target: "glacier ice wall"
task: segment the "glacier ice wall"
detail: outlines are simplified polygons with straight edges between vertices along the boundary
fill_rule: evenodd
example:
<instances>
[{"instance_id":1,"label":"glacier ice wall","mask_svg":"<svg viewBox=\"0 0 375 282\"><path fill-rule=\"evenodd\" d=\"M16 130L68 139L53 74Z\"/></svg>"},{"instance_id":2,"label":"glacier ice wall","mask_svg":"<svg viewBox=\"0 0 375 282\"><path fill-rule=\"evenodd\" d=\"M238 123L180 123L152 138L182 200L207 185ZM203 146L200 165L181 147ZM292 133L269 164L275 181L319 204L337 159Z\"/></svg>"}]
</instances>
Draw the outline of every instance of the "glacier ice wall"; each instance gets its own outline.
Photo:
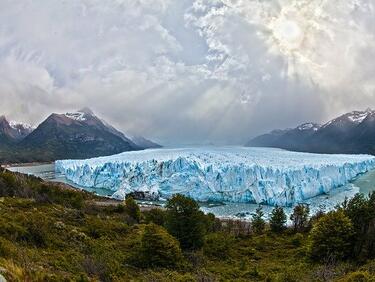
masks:
<instances>
[{"instance_id":1,"label":"glacier ice wall","mask_svg":"<svg viewBox=\"0 0 375 282\"><path fill-rule=\"evenodd\" d=\"M64 174L67 179L78 185L85 187L105 188L114 191L113 197L123 199L129 192L143 192L147 195L157 198L169 198L174 194L179 193L189 196L199 201L211 201L246 202L288 206L328 192L351 181L358 175L375 168L375 157L368 155L332 155L301 153L269 148L219 147L210 148L160 149L121 153L117 155L83 160L60 160L55 162L56 172Z\"/></svg>"}]
</instances>

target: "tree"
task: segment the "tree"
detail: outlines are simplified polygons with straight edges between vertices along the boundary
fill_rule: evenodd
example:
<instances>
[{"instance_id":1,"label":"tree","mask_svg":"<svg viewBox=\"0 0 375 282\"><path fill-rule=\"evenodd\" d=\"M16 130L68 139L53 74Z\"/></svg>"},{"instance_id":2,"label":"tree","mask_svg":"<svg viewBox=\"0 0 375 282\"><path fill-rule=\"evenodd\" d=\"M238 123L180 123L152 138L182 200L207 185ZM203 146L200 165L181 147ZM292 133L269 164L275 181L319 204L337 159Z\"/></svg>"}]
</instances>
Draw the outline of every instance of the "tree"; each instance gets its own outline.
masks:
<instances>
[{"instance_id":1,"label":"tree","mask_svg":"<svg viewBox=\"0 0 375 282\"><path fill-rule=\"evenodd\" d=\"M265 227L265 221L263 218L264 214L262 210L262 206L260 204L253 215L252 213L252 227L255 233L260 234L264 231Z\"/></svg>"},{"instance_id":2,"label":"tree","mask_svg":"<svg viewBox=\"0 0 375 282\"><path fill-rule=\"evenodd\" d=\"M129 196L129 197L126 198L125 203L125 212L137 223L139 223L140 222L141 214L139 206L133 198Z\"/></svg>"},{"instance_id":3,"label":"tree","mask_svg":"<svg viewBox=\"0 0 375 282\"><path fill-rule=\"evenodd\" d=\"M164 229L164 228L153 223L152 223L145 226L145 229L141 241L141 255L140 264L145 267L175 267L181 262L182 258L182 252L180 248L179 242Z\"/></svg>"},{"instance_id":4,"label":"tree","mask_svg":"<svg viewBox=\"0 0 375 282\"><path fill-rule=\"evenodd\" d=\"M294 207L293 213L291 214L290 219L292 220L295 233L296 232L300 232L304 231L307 227L308 223L308 218L310 210L308 205L304 204L298 204L298 205Z\"/></svg>"},{"instance_id":5,"label":"tree","mask_svg":"<svg viewBox=\"0 0 375 282\"><path fill-rule=\"evenodd\" d=\"M166 207L167 211L165 224L168 231L171 234L179 241L182 249L187 250L199 249L203 246L205 233L206 233L205 225L206 221L203 213L199 209L197 202L190 198L179 194L177 194L167 201Z\"/></svg>"},{"instance_id":6,"label":"tree","mask_svg":"<svg viewBox=\"0 0 375 282\"><path fill-rule=\"evenodd\" d=\"M344 212L351 220L353 224L355 235L353 238L353 249L352 256L360 260L363 260L375 258L375 192L366 197L362 194L356 194L353 198L348 201L344 202L341 208Z\"/></svg>"},{"instance_id":7,"label":"tree","mask_svg":"<svg viewBox=\"0 0 375 282\"><path fill-rule=\"evenodd\" d=\"M353 225L350 219L345 215L343 211L339 210L340 211L333 211L320 218L313 227L310 237L311 241L310 248L309 248L311 257L317 260L328 259L340 260L348 257L351 251L352 238L354 233Z\"/></svg>"},{"instance_id":8,"label":"tree","mask_svg":"<svg viewBox=\"0 0 375 282\"><path fill-rule=\"evenodd\" d=\"M270 225L271 231L278 233L283 231L285 229L286 225L287 216L286 215L283 208L281 207L276 206L272 211L271 215L270 216Z\"/></svg>"}]
</instances>

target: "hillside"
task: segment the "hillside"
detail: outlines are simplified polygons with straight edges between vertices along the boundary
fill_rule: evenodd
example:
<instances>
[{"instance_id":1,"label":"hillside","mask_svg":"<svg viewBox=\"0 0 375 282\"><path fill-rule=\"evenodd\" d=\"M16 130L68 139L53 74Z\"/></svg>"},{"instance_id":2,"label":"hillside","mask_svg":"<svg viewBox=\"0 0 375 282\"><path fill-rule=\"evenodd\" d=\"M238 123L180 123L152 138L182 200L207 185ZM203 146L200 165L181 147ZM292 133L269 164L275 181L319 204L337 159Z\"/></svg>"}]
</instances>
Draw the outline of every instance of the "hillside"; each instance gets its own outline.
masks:
<instances>
[{"instance_id":1,"label":"hillside","mask_svg":"<svg viewBox=\"0 0 375 282\"><path fill-rule=\"evenodd\" d=\"M275 147L289 150L318 153L372 154L375 154L375 111L368 109L365 111L354 111L340 116L322 125L311 123L305 123L295 128L282 130L276 130L266 134L258 136L249 141L245 146L266 147Z\"/></svg>"},{"instance_id":2,"label":"hillside","mask_svg":"<svg viewBox=\"0 0 375 282\"><path fill-rule=\"evenodd\" d=\"M13 173L0 169L0 275L11 281L215 281L368 281L375 273L375 261L368 260L364 265L357 261L327 261L313 262L308 255L310 227L297 233L290 228L278 234L268 229L256 232L248 223L237 221L220 221L211 215L207 216L200 215L194 222L201 221L204 226L205 238L202 248L181 252L179 245L166 231L171 210L143 210L136 220L136 207L128 200L125 205L98 205L98 198L90 194L74 190L64 185L47 183L36 178ZM185 225L184 233L190 228ZM335 231L331 231L331 236L335 236ZM144 248L148 250L145 255Z\"/></svg>"},{"instance_id":3,"label":"hillside","mask_svg":"<svg viewBox=\"0 0 375 282\"><path fill-rule=\"evenodd\" d=\"M139 138L134 142L129 138L109 124L95 115L90 109L86 108L73 113L59 114L53 113L37 127L35 129L21 124L11 123L6 120L4 116L0 118L0 163L51 161L58 159L72 159L87 158L114 154L126 151L138 150L157 147L158 145L142 137Z\"/></svg>"}]
</instances>

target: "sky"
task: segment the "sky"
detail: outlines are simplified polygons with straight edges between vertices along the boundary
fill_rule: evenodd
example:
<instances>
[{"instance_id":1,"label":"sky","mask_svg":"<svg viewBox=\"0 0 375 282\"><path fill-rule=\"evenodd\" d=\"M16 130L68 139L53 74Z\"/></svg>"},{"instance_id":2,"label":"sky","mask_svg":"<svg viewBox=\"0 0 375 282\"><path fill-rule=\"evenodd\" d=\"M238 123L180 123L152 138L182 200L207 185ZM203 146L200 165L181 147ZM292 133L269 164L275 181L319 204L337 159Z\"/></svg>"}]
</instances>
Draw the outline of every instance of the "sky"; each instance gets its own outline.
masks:
<instances>
[{"instance_id":1,"label":"sky","mask_svg":"<svg viewBox=\"0 0 375 282\"><path fill-rule=\"evenodd\" d=\"M125 133L139 134L165 144L243 144L252 137L276 128L292 127L308 121L322 122L346 112L358 109L375 108L375 1L369 0L93 0L0 0L0 112L12 120L22 121L37 125L52 112L62 113L87 107Z\"/></svg>"}]
</instances>

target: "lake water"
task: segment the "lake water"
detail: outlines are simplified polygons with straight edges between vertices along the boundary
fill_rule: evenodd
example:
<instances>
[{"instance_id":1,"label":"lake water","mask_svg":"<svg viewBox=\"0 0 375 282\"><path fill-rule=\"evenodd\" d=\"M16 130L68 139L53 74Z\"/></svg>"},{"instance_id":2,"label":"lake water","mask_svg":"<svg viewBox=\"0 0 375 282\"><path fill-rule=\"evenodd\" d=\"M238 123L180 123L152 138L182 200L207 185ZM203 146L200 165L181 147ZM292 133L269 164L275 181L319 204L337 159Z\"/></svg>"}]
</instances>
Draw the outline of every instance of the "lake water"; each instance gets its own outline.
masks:
<instances>
[{"instance_id":1,"label":"lake water","mask_svg":"<svg viewBox=\"0 0 375 282\"><path fill-rule=\"evenodd\" d=\"M67 183L68 184L79 189L82 189L96 194L100 196L111 196L114 192L106 189L89 188L85 187L80 187L66 179L64 175L59 174L55 172L55 164L41 164L43 165L20 166L10 167L6 168L14 172L18 172L31 175L42 178L42 179L50 181Z\"/></svg>"},{"instance_id":2,"label":"lake water","mask_svg":"<svg viewBox=\"0 0 375 282\"><path fill-rule=\"evenodd\" d=\"M351 183L345 186L336 189L329 194L315 197L306 201L310 206L311 214L321 209L326 211L331 209L338 204L344 201L345 197L351 197L358 192L367 194L375 190L375 170L372 171L360 176ZM55 181L70 184L78 189L82 189L96 194L100 196L110 197L114 192L107 189L103 189L80 187L69 181L62 175L56 174L54 164L42 164L44 165L21 166L11 167L7 168L12 171L36 176L49 181ZM200 208L205 212L209 212L213 213L217 216L226 217L234 217L249 218L258 206L257 204L238 203L212 204L203 203ZM263 206L263 210L266 216L272 211L273 207L269 206ZM288 208L285 208L286 213L290 214L292 210L292 207Z\"/></svg>"}]
</instances>

